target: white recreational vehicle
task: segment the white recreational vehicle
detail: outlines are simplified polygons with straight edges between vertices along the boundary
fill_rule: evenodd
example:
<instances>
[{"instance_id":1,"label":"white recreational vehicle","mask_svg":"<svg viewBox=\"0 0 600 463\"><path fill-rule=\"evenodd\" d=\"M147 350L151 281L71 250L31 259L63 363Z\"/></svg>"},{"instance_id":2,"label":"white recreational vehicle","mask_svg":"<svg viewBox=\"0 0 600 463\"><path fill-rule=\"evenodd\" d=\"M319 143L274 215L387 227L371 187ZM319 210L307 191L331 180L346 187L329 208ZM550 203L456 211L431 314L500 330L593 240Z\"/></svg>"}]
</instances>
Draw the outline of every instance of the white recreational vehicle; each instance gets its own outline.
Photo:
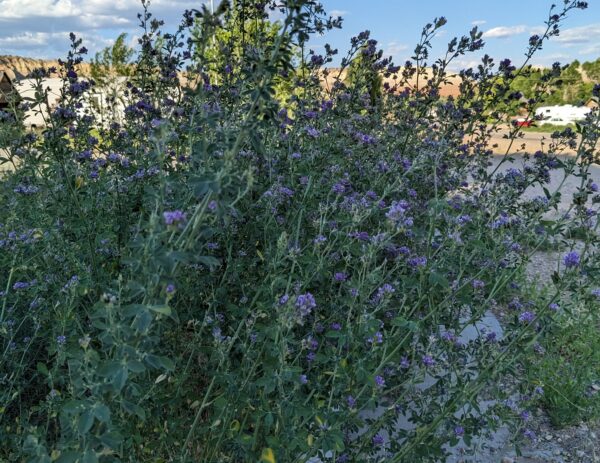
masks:
<instances>
[{"instance_id":1,"label":"white recreational vehicle","mask_svg":"<svg viewBox=\"0 0 600 463\"><path fill-rule=\"evenodd\" d=\"M579 107L571 105L558 105L554 106L540 107L535 112L536 119L542 123L558 125L564 125L573 123L584 120L591 110L590 108L583 106Z\"/></svg>"},{"instance_id":2,"label":"white recreational vehicle","mask_svg":"<svg viewBox=\"0 0 600 463\"><path fill-rule=\"evenodd\" d=\"M116 77L101 86L96 86L86 90L81 100L82 105L76 112L81 116L87 111L93 111L96 115L99 122L106 126L113 121L122 122L125 107L124 94L126 83L126 77ZM46 126L49 117L48 110L52 111L59 103L63 91L64 83L61 78L44 78L42 82L44 90L47 91L47 104L35 105L26 111L24 122L26 126L42 128ZM13 84L24 102L32 102L36 96L36 79L23 79Z\"/></svg>"}]
</instances>

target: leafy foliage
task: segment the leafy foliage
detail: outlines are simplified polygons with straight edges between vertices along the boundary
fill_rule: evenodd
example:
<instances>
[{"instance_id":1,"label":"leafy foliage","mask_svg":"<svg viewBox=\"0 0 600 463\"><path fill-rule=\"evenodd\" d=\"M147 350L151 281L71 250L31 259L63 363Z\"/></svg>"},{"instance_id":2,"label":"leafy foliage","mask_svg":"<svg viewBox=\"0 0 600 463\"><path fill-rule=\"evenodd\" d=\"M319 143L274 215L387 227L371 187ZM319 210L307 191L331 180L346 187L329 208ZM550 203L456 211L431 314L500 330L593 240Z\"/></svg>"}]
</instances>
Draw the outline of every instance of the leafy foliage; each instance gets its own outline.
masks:
<instances>
[{"instance_id":1,"label":"leafy foliage","mask_svg":"<svg viewBox=\"0 0 600 463\"><path fill-rule=\"evenodd\" d=\"M113 120L82 103L93 83L79 77L77 68L86 51L76 37L61 70L64 91L58 108L47 108L43 81L47 71L37 71L37 96L24 104L47 115L48 125L40 136L23 129L25 106L16 109L3 162L13 169L2 178L0 194L6 207L0 212L1 282L0 457L9 461L58 462L177 461L183 462L294 461L440 461L453 445L471 446L474 438L508 424L517 433L523 429L522 413L532 402L528 383L519 382L519 370L555 316L549 304L566 291L596 297L590 290L598 283L597 224L598 187L588 180L590 166L596 161L597 119L581 125L578 155L568 162L557 156L565 146L575 146L577 135L569 129L555 135L547 151L526 158L522 169L491 168L490 135L504 119L496 109L510 97L512 83L521 73L509 63L484 58L479 68L461 71L461 96L443 101L438 94L450 61L484 46L479 30L451 41L446 56L427 68L431 38L446 22L440 17L425 27L412 62L405 64L394 85L376 88L377 76L399 72L366 32L354 38L342 68L351 67L358 54L366 76L322 83L336 51L327 47L325 56L303 51L309 36L340 25L314 0L280 1L222 3L214 16L206 7L187 12L177 32L165 34L145 4L139 19L144 32L125 92L122 118ZM566 222L587 231L585 251L568 257L568 274L556 276L548 294L533 298L523 279L528 259L549 241L568 240ZM547 189L551 172L578 176L583 183L568 212L550 223L545 215L556 209L561 192ZM548 19L549 33L529 41L528 57L556 32L566 13L585 4L570 0ZM497 306L513 307L502 333L481 329L481 321ZM277 25L267 24L266 8L278 10L282 18ZM533 199L523 193L532 186L545 193Z\"/></svg>"}]
</instances>

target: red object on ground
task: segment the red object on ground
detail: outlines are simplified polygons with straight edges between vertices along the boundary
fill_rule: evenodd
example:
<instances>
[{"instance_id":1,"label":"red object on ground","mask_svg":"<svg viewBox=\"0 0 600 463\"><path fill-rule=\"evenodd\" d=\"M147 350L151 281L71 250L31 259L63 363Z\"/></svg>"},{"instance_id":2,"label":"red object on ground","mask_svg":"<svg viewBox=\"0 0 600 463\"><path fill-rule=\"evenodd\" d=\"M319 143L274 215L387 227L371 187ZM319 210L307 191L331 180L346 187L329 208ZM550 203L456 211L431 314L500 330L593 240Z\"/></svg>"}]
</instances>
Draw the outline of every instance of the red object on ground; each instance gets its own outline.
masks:
<instances>
[{"instance_id":1,"label":"red object on ground","mask_svg":"<svg viewBox=\"0 0 600 463\"><path fill-rule=\"evenodd\" d=\"M514 125L517 127L530 127L535 125L535 121L531 120L517 119L512 121L513 125Z\"/></svg>"}]
</instances>

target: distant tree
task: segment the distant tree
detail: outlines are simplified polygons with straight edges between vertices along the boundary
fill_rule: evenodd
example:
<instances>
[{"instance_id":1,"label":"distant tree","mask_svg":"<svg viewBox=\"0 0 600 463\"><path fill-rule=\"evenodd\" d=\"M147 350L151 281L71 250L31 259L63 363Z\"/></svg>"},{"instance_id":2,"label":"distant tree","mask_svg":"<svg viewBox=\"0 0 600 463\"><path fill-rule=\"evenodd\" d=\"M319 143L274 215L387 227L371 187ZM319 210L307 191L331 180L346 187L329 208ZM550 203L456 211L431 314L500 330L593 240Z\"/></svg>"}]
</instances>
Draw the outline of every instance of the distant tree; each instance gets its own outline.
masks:
<instances>
[{"instance_id":1,"label":"distant tree","mask_svg":"<svg viewBox=\"0 0 600 463\"><path fill-rule=\"evenodd\" d=\"M382 56L382 50L377 51L375 47L376 41L368 41L362 48L359 54L349 65L347 79L349 86L360 94L368 94L373 106L381 97L382 93L383 77L381 73L375 65Z\"/></svg>"},{"instance_id":2,"label":"distant tree","mask_svg":"<svg viewBox=\"0 0 600 463\"><path fill-rule=\"evenodd\" d=\"M131 61L135 54L135 50L126 44L127 33L122 33L117 38L112 46L107 47L100 52L96 54L91 64L91 69L92 77L97 80L101 80L109 76L129 76L133 74L133 69Z\"/></svg>"},{"instance_id":3,"label":"distant tree","mask_svg":"<svg viewBox=\"0 0 600 463\"><path fill-rule=\"evenodd\" d=\"M600 81L600 58L595 61L591 62L583 62L582 68L585 72L588 78L596 83Z\"/></svg>"}]
</instances>

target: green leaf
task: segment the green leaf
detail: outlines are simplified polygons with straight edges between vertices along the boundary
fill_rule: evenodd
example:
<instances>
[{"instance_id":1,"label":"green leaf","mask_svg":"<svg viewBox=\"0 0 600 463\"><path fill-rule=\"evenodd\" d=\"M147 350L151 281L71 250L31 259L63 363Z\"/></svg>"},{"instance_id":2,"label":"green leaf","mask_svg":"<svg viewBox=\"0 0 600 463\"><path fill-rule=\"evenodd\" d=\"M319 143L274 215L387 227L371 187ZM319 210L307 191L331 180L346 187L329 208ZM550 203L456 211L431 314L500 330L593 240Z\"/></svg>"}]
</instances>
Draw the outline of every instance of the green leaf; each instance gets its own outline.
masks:
<instances>
[{"instance_id":1,"label":"green leaf","mask_svg":"<svg viewBox=\"0 0 600 463\"><path fill-rule=\"evenodd\" d=\"M119 391L124 387L127 381L128 377L128 371L126 367L125 366L121 366L118 371L114 374L112 382L113 386Z\"/></svg>"},{"instance_id":2,"label":"green leaf","mask_svg":"<svg viewBox=\"0 0 600 463\"><path fill-rule=\"evenodd\" d=\"M131 371L135 373L141 373L145 371L146 371L146 367L144 366L142 362L135 360L129 360L127 364L127 368Z\"/></svg>"},{"instance_id":3,"label":"green leaf","mask_svg":"<svg viewBox=\"0 0 600 463\"><path fill-rule=\"evenodd\" d=\"M153 306L148 306L148 307L151 311L165 315L171 315L172 312L170 307L167 305L155 305Z\"/></svg>"},{"instance_id":4,"label":"green leaf","mask_svg":"<svg viewBox=\"0 0 600 463\"><path fill-rule=\"evenodd\" d=\"M100 422L105 423L109 422L110 418L110 409L104 404L99 404L101 403L94 405L94 414L95 418L99 420Z\"/></svg>"},{"instance_id":5,"label":"green leaf","mask_svg":"<svg viewBox=\"0 0 600 463\"><path fill-rule=\"evenodd\" d=\"M123 316L128 318L131 317L135 316L147 310L148 307L142 304L133 304L125 306L121 308Z\"/></svg>"},{"instance_id":6,"label":"green leaf","mask_svg":"<svg viewBox=\"0 0 600 463\"><path fill-rule=\"evenodd\" d=\"M134 321L134 326L136 330L143 333L143 332L147 331L149 327L152 322L153 318L149 310L145 310L137 315Z\"/></svg>"},{"instance_id":7,"label":"green leaf","mask_svg":"<svg viewBox=\"0 0 600 463\"><path fill-rule=\"evenodd\" d=\"M106 378L113 378L116 373L118 372L121 367L121 363L114 361L110 361L103 364L97 371L100 376Z\"/></svg>"},{"instance_id":8,"label":"green leaf","mask_svg":"<svg viewBox=\"0 0 600 463\"><path fill-rule=\"evenodd\" d=\"M92 427L94 422L94 413L93 409L86 411L80 415L78 420L77 427L80 434L83 435L87 434Z\"/></svg>"},{"instance_id":9,"label":"green leaf","mask_svg":"<svg viewBox=\"0 0 600 463\"><path fill-rule=\"evenodd\" d=\"M45 376L49 376L49 372L45 364L38 362L36 367L38 372L39 372Z\"/></svg>"},{"instance_id":10,"label":"green leaf","mask_svg":"<svg viewBox=\"0 0 600 463\"><path fill-rule=\"evenodd\" d=\"M197 259L200 263L208 267L210 268L208 269L213 269L219 266L220 266L220 260L212 256L199 256Z\"/></svg>"},{"instance_id":11,"label":"green leaf","mask_svg":"<svg viewBox=\"0 0 600 463\"><path fill-rule=\"evenodd\" d=\"M98 459L95 452L91 450L87 450L89 451L86 451L81 460L81 463L98 463Z\"/></svg>"},{"instance_id":12,"label":"green leaf","mask_svg":"<svg viewBox=\"0 0 600 463\"><path fill-rule=\"evenodd\" d=\"M104 445L110 449L116 450L120 446L123 439L119 433L113 431L109 431L100 436L100 440Z\"/></svg>"},{"instance_id":13,"label":"green leaf","mask_svg":"<svg viewBox=\"0 0 600 463\"><path fill-rule=\"evenodd\" d=\"M123 400L121 403L122 408L128 413L132 415L137 415L141 420L145 420L146 415L144 409L140 406L136 404L126 400Z\"/></svg>"},{"instance_id":14,"label":"green leaf","mask_svg":"<svg viewBox=\"0 0 600 463\"><path fill-rule=\"evenodd\" d=\"M429 282L431 285L440 287L444 289L445 289L449 288L450 284L445 276L439 273L435 272L431 272L429 275Z\"/></svg>"},{"instance_id":15,"label":"green leaf","mask_svg":"<svg viewBox=\"0 0 600 463\"><path fill-rule=\"evenodd\" d=\"M162 356L150 355L146 355L145 359L148 365L156 369L163 369L169 371L175 370L175 365L173 361L166 357Z\"/></svg>"},{"instance_id":16,"label":"green leaf","mask_svg":"<svg viewBox=\"0 0 600 463\"><path fill-rule=\"evenodd\" d=\"M79 457L80 456L79 452L72 451L68 451L60 454L59 458L56 461L56 463L75 463Z\"/></svg>"}]
</instances>

